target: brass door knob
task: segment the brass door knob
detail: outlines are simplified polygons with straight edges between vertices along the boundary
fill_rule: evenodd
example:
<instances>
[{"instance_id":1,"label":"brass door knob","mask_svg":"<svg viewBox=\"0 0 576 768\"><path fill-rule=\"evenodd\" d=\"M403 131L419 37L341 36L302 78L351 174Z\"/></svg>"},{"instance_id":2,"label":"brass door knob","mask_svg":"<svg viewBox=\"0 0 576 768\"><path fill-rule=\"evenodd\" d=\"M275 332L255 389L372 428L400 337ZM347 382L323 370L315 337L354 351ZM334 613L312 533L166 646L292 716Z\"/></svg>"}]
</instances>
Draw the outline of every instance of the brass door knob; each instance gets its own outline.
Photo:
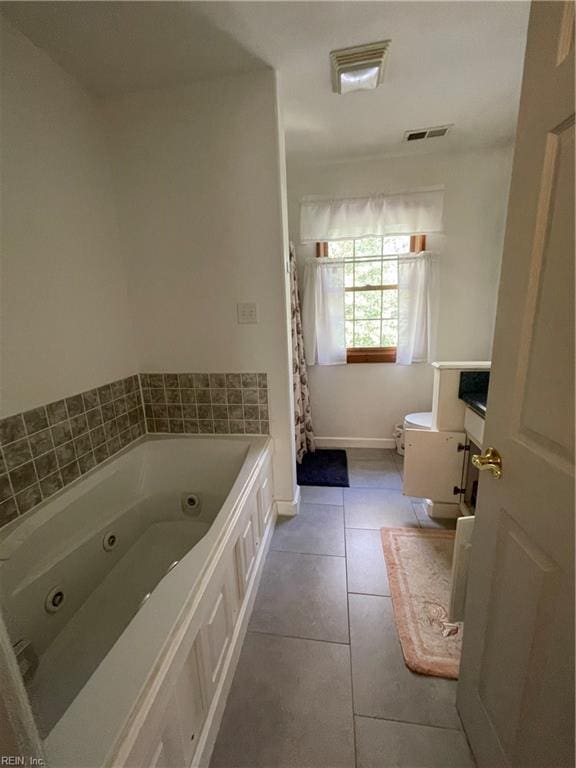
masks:
<instances>
[{"instance_id":1,"label":"brass door knob","mask_svg":"<svg viewBox=\"0 0 576 768\"><path fill-rule=\"evenodd\" d=\"M489 447L483 455L472 455L472 464L480 471L488 470L495 479L500 479L502 475L502 460L500 454L496 449Z\"/></svg>"}]
</instances>

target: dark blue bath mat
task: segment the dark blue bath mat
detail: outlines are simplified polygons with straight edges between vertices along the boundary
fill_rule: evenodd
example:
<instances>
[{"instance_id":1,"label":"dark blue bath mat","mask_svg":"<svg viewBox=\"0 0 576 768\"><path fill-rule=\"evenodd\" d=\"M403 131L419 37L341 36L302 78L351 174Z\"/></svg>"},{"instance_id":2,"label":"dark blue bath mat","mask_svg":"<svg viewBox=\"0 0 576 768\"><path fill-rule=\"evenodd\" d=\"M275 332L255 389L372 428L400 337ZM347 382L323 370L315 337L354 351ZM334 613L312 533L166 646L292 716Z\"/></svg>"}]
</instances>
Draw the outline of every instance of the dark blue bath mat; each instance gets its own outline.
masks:
<instances>
[{"instance_id":1,"label":"dark blue bath mat","mask_svg":"<svg viewBox=\"0 0 576 768\"><path fill-rule=\"evenodd\" d=\"M349 487L349 482L346 451L342 449L326 449L322 450L318 449L314 452L305 454L301 464L297 464L297 479L298 485L303 486Z\"/></svg>"}]
</instances>

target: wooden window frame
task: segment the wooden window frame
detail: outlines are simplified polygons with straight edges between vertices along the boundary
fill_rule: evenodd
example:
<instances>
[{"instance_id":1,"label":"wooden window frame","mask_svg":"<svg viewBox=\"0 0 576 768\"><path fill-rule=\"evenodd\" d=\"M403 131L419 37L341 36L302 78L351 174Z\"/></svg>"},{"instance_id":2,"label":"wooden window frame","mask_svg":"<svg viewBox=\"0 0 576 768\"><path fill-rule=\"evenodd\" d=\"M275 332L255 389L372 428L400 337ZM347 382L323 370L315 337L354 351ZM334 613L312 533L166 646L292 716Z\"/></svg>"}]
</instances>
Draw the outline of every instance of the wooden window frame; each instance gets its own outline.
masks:
<instances>
[{"instance_id":1,"label":"wooden window frame","mask_svg":"<svg viewBox=\"0 0 576 768\"><path fill-rule=\"evenodd\" d=\"M370 363L395 363L396 359L397 349L395 345L388 347L357 347L347 348L347 364ZM410 236L410 252L420 252L426 249L426 235L420 234ZM316 242L316 257L328 257L328 242ZM376 286L369 288L358 289L354 288L347 288L346 291L365 290L398 290L398 284L393 285L388 285Z\"/></svg>"}]
</instances>

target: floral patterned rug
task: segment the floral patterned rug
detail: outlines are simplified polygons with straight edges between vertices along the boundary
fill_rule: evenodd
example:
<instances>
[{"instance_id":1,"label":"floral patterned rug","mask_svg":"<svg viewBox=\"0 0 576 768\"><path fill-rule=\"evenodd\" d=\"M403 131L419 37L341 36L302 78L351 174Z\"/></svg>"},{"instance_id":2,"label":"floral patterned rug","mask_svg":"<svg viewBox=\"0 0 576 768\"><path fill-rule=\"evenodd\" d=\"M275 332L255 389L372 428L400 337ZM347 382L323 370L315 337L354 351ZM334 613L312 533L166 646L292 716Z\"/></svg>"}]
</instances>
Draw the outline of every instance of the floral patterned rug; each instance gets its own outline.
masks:
<instances>
[{"instance_id":1,"label":"floral patterned rug","mask_svg":"<svg viewBox=\"0 0 576 768\"><path fill-rule=\"evenodd\" d=\"M406 665L415 672L426 675L457 679L459 672L463 627L462 623L450 622L448 618L452 556L454 545L454 531L426 530L406 528L382 528L381 535L396 623Z\"/></svg>"}]
</instances>

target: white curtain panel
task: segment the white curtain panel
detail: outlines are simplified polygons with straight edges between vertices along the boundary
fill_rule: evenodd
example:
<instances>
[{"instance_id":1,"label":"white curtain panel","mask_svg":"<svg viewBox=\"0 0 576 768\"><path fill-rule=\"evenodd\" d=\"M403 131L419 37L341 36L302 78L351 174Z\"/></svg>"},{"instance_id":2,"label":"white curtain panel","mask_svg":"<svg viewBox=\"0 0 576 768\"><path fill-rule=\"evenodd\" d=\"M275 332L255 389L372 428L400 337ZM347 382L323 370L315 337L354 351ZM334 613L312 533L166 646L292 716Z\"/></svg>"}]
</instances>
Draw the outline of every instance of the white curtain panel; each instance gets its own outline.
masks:
<instances>
[{"instance_id":1,"label":"white curtain panel","mask_svg":"<svg viewBox=\"0 0 576 768\"><path fill-rule=\"evenodd\" d=\"M308 365L337 365L346 363L345 318L345 294L344 265L342 261L334 262L326 258L314 258L305 263L302 310L302 317L305 357Z\"/></svg>"},{"instance_id":2,"label":"white curtain panel","mask_svg":"<svg viewBox=\"0 0 576 768\"><path fill-rule=\"evenodd\" d=\"M398 274L399 296L398 341L396 359L397 364L405 365L432 361L435 338L437 311L437 259L432 253L422 252L416 256L412 255L400 256Z\"/></svg>"},{"instance_id":3,"label":"white curtain panel","mask_svg":"<svg viewBox=\"0 0 576 768\"><path fill-rule=\"evenodd\" d=\"M406 235L440 233L443 228L443 190L433 190L390 195L329 200L306 198L300 204L300 234L302 243L385 235Z\"/></svg>"}]
</instances>

